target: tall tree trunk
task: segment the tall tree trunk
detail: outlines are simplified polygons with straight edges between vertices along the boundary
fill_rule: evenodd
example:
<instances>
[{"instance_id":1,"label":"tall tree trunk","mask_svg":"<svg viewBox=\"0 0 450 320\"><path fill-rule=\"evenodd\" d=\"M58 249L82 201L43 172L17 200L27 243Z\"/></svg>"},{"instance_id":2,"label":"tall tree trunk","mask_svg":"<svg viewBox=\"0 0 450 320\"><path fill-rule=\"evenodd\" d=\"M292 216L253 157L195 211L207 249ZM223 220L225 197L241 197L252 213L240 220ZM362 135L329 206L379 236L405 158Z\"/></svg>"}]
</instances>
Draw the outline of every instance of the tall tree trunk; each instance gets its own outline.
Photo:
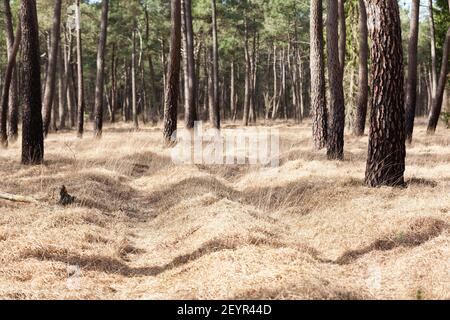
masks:
<instances>
[{"instance_id":1,"label":"tall tree trunk","mask_svg":"<svg viewBox=\"0 0 450 320\"><path fill-rule=\"evenodd\" d=\"M277 48L275 44L274 43L273 52L273 100L272 115L272 119L275 120L277 116L278 110L279 101L278 100L278 94L277 73Z\"/></svg>"},{"instance_id":2,"label":"tall tree trunk","mask_svg":"<svg viewBox=\"0 0 450 320\"><path fill-rule=\"evenodd\" d=\"M366 0L368 14L372 22L369 26L372 42L371 56L372 64L372 83L373 93L369 140L368 155L365 182L372 187L376 187L384 185L391 186L404 186L405 158L406 154L405 147L404 113L403 66L403 59L401 29L401 24L397 0Z\"/></svg>"},{"instance_id":3,"label":"tall tree trunk","mask_svg":"<svg viewBox=\"0 0 450 320\"><path fill-rule=\"evenodd\" d=\"M218 47L217 30L216 7L216 0L211 0L212 10L212 56L212 60L213 66L212 70L213 88L213 95L214 99L213 103L214 109L214 113L213 111L214 116L211 120L213 125L216 129L220 129L220 117L219 94L219 80L218 76L219 70L219 58Z\"/></svg>"},{"instance_id":4,"label":"tall tree trunk","mask_svg":"<svg viewBox=\"0 0 450 320\"><path fill-rule=\"evenodd\" d=\"M250 90L251 82L251 66L249 49L248 28L248 21L245 17L245 28L244 32L245 34L244 43L245 65L245 80L244 97L243 120L243 125L247 127L249 122L250 102L250 94L251 88Z\"/></svg>"},{"instance_id":5,"label":"tall tree trunk","mask_svg":"<svg viewBox=\"0 0 450 320\"><path fill-rule=\"evenodd\" d=\"M41 91L39 35L38 22L36 8L36 2L28 0L21 0L20 13L21 19L22 39L22 56L23 78L22 88L23 100L22 149L22 153L21 158L22 164L29 165L42 164L44 156L44 141L43 132Z\"/></svg>"},{"instance_id":6,"label":"tall tree trunk","mask_svg":"<svg viewBox=\"0 0 450 320\"><path fill-rule=\"evenodd\" d=\"M310 27L310 58L311 80L311 106L313 118L313 136L314 146L317 151L325 147L327 139L327 111L326 104L325 81L324 54L323 25L323 9L321 0L311 0Z\"/></svg>"},{"instance_id":7,"label":"tall tree trunk","mask_svg":"<svg viewBox=\"0 0 450 320\"><path fill-rule=\"evenodd\" d=\"M104 65L106 46L107 36L108 18L109 0L103 0L102 5L101 20L100 33L98 45L97 58L97 66L96 83L95 94L94 117L94 136L101 137L102 133L103 123L103 104L104 82Z\"/></svg>"},{"instance_id":8,"label":"tall tree trunk","mask_svg":"<svg viewBox=\"0 0 450 320\"><path fill-rule=\"evenodd\" d=\"M328 0L328 12L327 35L328 61L329 82L330 94L330 115L327 142L327 155L329 160L343 160L344 156L344 140L345 118L343 83L343 75L339 57L338 13L338 4L337 0Z\"/></svg>"},{"instance_id":9,"label":"tall tree trunk","mask_svg":"<svg viewBox=\"0 0 450 320\"><path fill-rule=\"evenodd\" d=\"M73 71L71 62L72 58L72 36L70 30L66 30L65 40L66 42L63 50L64 58L64 65L66 82L67 96L67 104L69 116L69 124L71 128L75 126L75 108L76 104L74 92Z\"/></svg>"},{"instance_id":10,"label":"tall tree trunk","mask_svg":"<svg viewBox=\"0 0 450 320\"><path fill-rule=\"evenodd\" d=\"M214 127L214 123L216 122L215 116L216 116L215 112L214 101L214 88L213 67L214 69L213 60L213 56L212 47L209 47L208 51L208 55L209 57L207 62L208 70L208 103L209 119L213 127Z\"/></svg>"},{"instance_id":11,"label":"tall tree trunk","mask_svg":"<svg viewBox=\"0 0 450 320\"><path fill-rule=\"evenodd\" d=\"M160 118L160 104L158 100L157 101L158 92L157 87L155 83L155 75L152 56L150 53L148 56L149 65L150 81L151 91L152 93L150 97L151 101L150 111L152 124L156 124Z\"/></svg>"},{"instance_id":12,"label":"tall tree trunk","mask_svg":"<svg viewBox=\"0 0 450 320\"><path fill-rule=\"evenodd\" d=\"M368 98L368 93L369 89L368 84L368 56L369 52L368 41L367 14L364 0L359 0L359 73L358 98L356 114L356 122L354 128L354 133L356 136L360 136L364 135L367 114Z\"/></svg>"},{"instance_id":13,"label":"tall tree trunk","mask_svg":"<svg viewBox=\"0 0 450 320\"><path fill-rule=\"evenodd\" d=\"M77 105L77 134L79 138L82 138L84 130L84 113L85 107L84 90L83 67L82 48L81 25L81 15L80 0L76 0L76 41L77 63Z\"/></svg>"},{"instance_id":14,"label":"tall tree trunk","mask_svg":"<svg viewBox=\"0 0 450 320\"><path fill-rule=\"evenodd\" d=\"M408 50L408 74L406 91L405 107L406 121L405 125L406 135L406 141L411 144L412 140L415 115L416 111L417 93L417 53L418 45L419 23L420 0L413 0L412 3L411 19L410 24L410 32Z\"/></svg>"},{"instance_id":15,"label":"tall tree trunk","mask_svg":"<svg viewBox=\"0 0 450 320\"><path fill-rule=\"evenodd\" d=\"M8 138L11 143L17 140L18 132L18 108L17 71L17 67L15 64L14 68L11 82L9 91L8 114ZM5 22L5 29L7 45L8 61L14 52L14 37L13 22L11 10L10 5L10 0L4 0Z\"/></svg>"},{"instance_id":16,"label":"tall tree trunk","mask_svg":"<svg viewBox=\"0 0 450 320\"><path fill-rule=\"evenodd\" d=\"M21 30L20 25L17 29L17 33L14 42L10 51L8 51L8 60L3 87L1 104L0 117L0 146L7 147L8 143L7 125L7 121L8 105L9 104L11 91L10 91L13 80L13 73L16 63L16 59L17 53L19 49L19 45L21 40Z\"/></svg>"},{"instance_id":17,"label":"tall tree trunk","mask_svg":"<svg viewBox=\"0 0 450 320\"><path fill-rule=\"evenodd\" d=\"M44 95L43 104L44 113L43 126L44 132L44 136L47 136L51 120L52 109L53 105L55 92L56 82L56 76L57 62L59 53L60 31L61 10L62 0L55 0L55 5L54 10L52 31L50 37L51 44L50 46L48 63Z\"/></svg>"},{"instance_id":18,"label":"tall tree trunk","mask_svg":"<svg viewBox=\"0 0 450 320\"><path fill-rule=\"evenodd\" d=\"M55 88L54 99L51 111L52 111L51 118L51 123L50 128L51 126L51 131L55 131L54 132L58 131L58 123L57 123L59 119L59 93L56 87ZM55 74L58 75L58 74L59 73Z\"/></svg>"},{"instance_id":19,"label":"tall tree trunk","mask_svg":"<svg viewBox=\"0 0 450 320\"><path fill-rule=\"evenodd\" d=\"M433 100L432 78L431 71L428 75L428 79L426 80L427 88L427 106L426 111L428 115L431 113L432 106Z\"/></svg>"},{"instance_id":20,"label":"tall tree trunk","mask_svg":"<svg viewBox=\"0 0 450 320\"><path fill-rule=\"evenodd\" d=\"M288 118L288 112L287 107L288 109L287 90L286 65L285 58L286 57L285 53L285 49L283 46L283 50L279 53L281 53L280 59L281 67L281 74L282 78L281 87L281 96L283 107L283 111L284 119L287 120Z\"/></svg>"},{"instance_id":21,"label":"tall tree trunk","mask_svg":"<svg viewBox=\"0 0 450 320\"><path fill-rule=\"evenodd\" d=\"M58 91L59 102L58 104L60 109L59 112L60 121L59 122L59 128L63 130L66 126L67 110L67 86L66 81L67 77L66 73L65 64L64 53L62 47L63 47L62 42L59 49L58 67L58 71L59 93Z\"/></svg>"},{"instance_id":22,"label":"tall tree trunk","mask_svg":"<svg viewBox=\"0 0 450 320\"><path fill-rule=\"evenodd\" d=\"M111 66L111 119L111 123L115 123L115 113L117 109L118 92L117 91L117 66L116 59L117 61L116 54L116 43L113 43L112 49Z\"/></svg>"},{"instance_id":23,"label":"tall tree trunk","mask_svg":"<svg viewBox=\"0 0 450 320\"><path fill-rule=\"evenodd\" d=\"M234 121L235 110L237 106L236 107L236 102L235 83L235 66L234 57L231 62L230 69L230 111L231 117Z\"/></svg>"},{"instance_id":24,"label":"tall tree trunk","mask_svg":"<svg viewBox=\"0 0 450 320\"><path fill-rule=\"evenodd\" d=\"M181 7L180 0L171 0L171 32L169 62L167 77L167 84L165 96L164 119L163 137L167 145L172 143L172 134L176 131L177 125L177 114L179 91L180 62L181 58Z\"/></svg>"},{"instance_id":25,"label":"tall tree trunk","mask_svg":"<svg viewBox=\"0 0 450 320\"><path fill-rule=\"evenodd\" d=\"M132 104L133 120L134 128L137 129L139 128L138 115L137 98L136 77L136 32L137 24L135 24L132 35L132 43L131 76L131 80L132 100Z\"/></svg>"},{"instance_id":26,"label":"tall tree trunk","mask_svg":"<svg viewBox=\"0 0 450 320\"><path fill-rule=\"evenodd\" d=\"M429 14L430 27L430 31L431 59L431 65L432 87L432 100L434 100L436 96L437 88L437 71L436 50L436 46L435 25L433 7L433 0L428 0Z\"/></svg>"},{"instance_id":27,"label":"tall tree trunk","mask_svg":"<svg viewBox=\"0 0 450 320\"><path fill-rule=\"evenodd\" d=\"M160 40L161 44L161 56L162 72L163 88L164 88L162 100L166 99L165 98L165 90L167 87L167 64L165 50L165 43L164 39L162 39Z\"/></svg>"},{"instance_id":28,"label":"tall tree trunk","mask_svg":"<svg viewBox=\"0 0 450 320\"><path fill-rule=\"evenodd\" d=\"M300 121L302 121L305 115L304 112L304 108L305 102L304 104L303 89L303 63L301 57L300 51L299 49L297 54L299 63L298 65L299 71L298 69L299 79L298 95L299 109Z\"/></svg>"},{"instance_id":29,"label":"tall tree trunk","mask_svg":"<svg viewBox=\"0 0 450 320\"><path fill-rule=\"evenodd\" d=\"M194 55L194 39L192 19L191 4L191 0L184 0L183 6L184 10L185 39L185 50L186 60L185 66L186 70L185 97L185 125L188 129L192 129L194 127L194 123L197 119L196 104L197 99L196 94L196 75Z\"/></svg>"},{"instance_id":30,"label":"tall tree trunk","mask_svg":"<svg viewBox=\"0 0 450 320\"><path fill-rule=\"evenodd\" d=\"M204 69L204 90L203 99L203 114L202 118L206 119L207 115L206 115L209 109L209 91L210 71L209 73L210 66L210 62L209 51L206 45L203 50L204 52L203 56L204 60L204 65L203 63Z\"/></svg>"},{"instance_id":31,"label":"tall tree trunk","mask_svg":"<svg viewBox=\"0 0 450 320\"><path fill-rule=\"evenodd\" d=\"M256 43L260 40L255 31L253 37L252 54L250 55L251 61L251 93L250 108L249 119L254 123L256 122L257 110L257 84L258 86L257 80L258 58L258 52L257 54L259 44Z\"/></svg>"},{"instance_id":32,"label":"tall tree trunk","mask_svg":"<svg viewBox=\"0 0 450 320\"><path fill-rule=\"evenodd\" d=\"M345 7L345 0L338 0L338 8L339 30L339 58L341 69L342 74L344 74L345 61L346 49L346 28Z\"/></svg>"},{"instance_id":33,"label":"tall tree trunk","mask_svg":"<svg viewBox=\"0 0 450 320\"><path fill-rule=\"evenodd\" d=\"M447 31L444 45L442 61L439 80L437 88L434 99L432 101L432 105L429 120L428 126L427 130L428 134L434 134L438 123L440 114L442 109L443 97L444 90L447 83L447 79L448 67L450 55L450 27Z\"/></svg>"}]
</instances>

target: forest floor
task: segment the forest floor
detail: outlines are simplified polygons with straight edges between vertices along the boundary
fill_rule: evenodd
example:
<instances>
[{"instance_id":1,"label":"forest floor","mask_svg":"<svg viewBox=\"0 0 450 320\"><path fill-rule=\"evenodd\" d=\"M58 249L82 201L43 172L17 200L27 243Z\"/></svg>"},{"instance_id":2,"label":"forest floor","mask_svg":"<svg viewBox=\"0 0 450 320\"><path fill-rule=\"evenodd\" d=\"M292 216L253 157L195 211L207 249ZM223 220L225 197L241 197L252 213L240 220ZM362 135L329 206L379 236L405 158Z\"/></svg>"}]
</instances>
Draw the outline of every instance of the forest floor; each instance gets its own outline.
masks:
<instances>
[{"instance_id":1,"label":"forest floor","mask_svg":"<svg viewBox=\"0 0 450 320\"><path fill-rule=\"evenodd\" d=\"M423 118L415 131L415 142L408 148L406 177L409 187L369 189L363 184L368 136L358 138L347 134L345 162L326 161L325 151L312 152L310 124L279 123L272 125L281 131L281 162L278 168L255 166L177 166L172 163L169 150L162 147L160 128L145 127L138 132L130 131L125 125L107 126L101 140L95 140L89 130L81 141L71 132L52 133L46 141L45 166L24 167L19 164L19 143L0 153L0 191L34 197L40 203L30 204L0 200L0 299L229 299L239 298L298 299L450 299L450 131L441 126L434 137L426 136ZM77 199L75 204L65 207L58 205L59 189L63 183Z\"/></svg>"}]
</instances>

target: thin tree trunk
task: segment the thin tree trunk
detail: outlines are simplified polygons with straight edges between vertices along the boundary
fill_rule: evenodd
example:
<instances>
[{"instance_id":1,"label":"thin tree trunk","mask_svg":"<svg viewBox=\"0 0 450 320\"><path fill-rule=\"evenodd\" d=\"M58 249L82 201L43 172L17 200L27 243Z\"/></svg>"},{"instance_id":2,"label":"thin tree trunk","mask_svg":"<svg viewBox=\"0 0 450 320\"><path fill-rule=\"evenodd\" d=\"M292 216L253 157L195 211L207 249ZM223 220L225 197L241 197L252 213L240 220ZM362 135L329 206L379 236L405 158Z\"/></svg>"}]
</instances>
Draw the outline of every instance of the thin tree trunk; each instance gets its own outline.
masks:
<instances>
[{"instance_id":1,"label":"thin tree trunk","mask_svg":"<svg viewBox=\"0 0 450 320\"><path fill-rule=\"evenodd\" d=\"M254 31L253 40L252 53L250 57L251 59L251 95L250 112L249 116L250 120L254 123L256 122L257 110L257 72L258 64L257 43L259 38Z\"/></svg>"},{"instance_id":2,"label":"thin tree trunk","mask_svg":"<svg viewBox=\"0 0 450 320\"><path fill-rule=\"evenodd\" d=\"M59 77L58 79L59 81L59 87L58 85L59 90L58 94L59 98L59 118L60 116L59 127L60 129L64 129L66 127L67 109L67 86L66 81L67 77L66 73L65 64L64 53L62 47L63 47L62 42L59 49L58 67L59 71L58 73Z\"/></svg>"},{"instance_id":3,"label":"thin tree trunk","mask_svg":"<svg viewBox=\"0 0 450 320\"><path fill-rule=\"evenodd\" d=\"M208 54L209 58L207 62L208 70L208 103L209 119L213 127L216 120L215 118L216 114L215 115L214 98L214 88L213 67L214 69L213 60L213 55L212 48L211 46L208 50Z\"/></svg>"},{"instance_id":4,"label":"thin tree trunk","mask_svg":"<svg viewBox=\"0 0 450 320\"><path fill-rule=\"evenodd\" d=\"M194 55L194 39L192 19L191 4L191 0L184 0L184 11L185 39L185 56L186 54L185 63L186 74L185 83L185 125L188 129L192 129L194 127L194 123L197 119L196 104L197 99L196 94L197 91L196 86L196 75Z\"/></svg>"},{"instance_id":5,"label":"thin tree trunk","mask_svg":"<svg viewBox=\"0 0 450 320\"><path fill-rule=\"evenodd\" d=\"M369 52L368 41L367 14L364 0L359 0L359 72L358 99L356 113L356 122L354 128L354 133L356 136L360 136L364 135L367 114L368 98L368 93L369 89L368 84L368 56Z\"/></svg>"},{"instance_id":6,"label":"thin tree trunk","mask_svg":"<svg viewBox=\"0 0 450 320\"><path fill-rule=\"evenodd\" d=\"M317 151L325 147L327 139L327 111L326 104L325 81L324 54L323 25L323 9L321 0L311 0L310 27L310 58L311 80L311 106L313 118L313 136L314 146Z\"/></svg>"},{"instance_id":7,"label":"thin tree trunk","mask_svg":"<svg viewBox=\"0 0 450 320\"><path fill-rule=\"evenodd\" d=\"M344 156L344 140L345 118L343 83L343 74L339 59L339 46L338 23L338 4L337 0L328 0L328 17L327 36L328 58L329 83L330 93L330 118L328 131L327 150L328 159L333 160L343 160Z\"/></svg>"},{"instance_id":8,"label":"thin tree trunk","mask_svg":"<svg viewBox=\"0 0 450 320\"><path fill-rule=\"evenodd\" d=\"M43 123L44 135L46 137L49 131L49 126L51 121L52 107L54 103L55 90L56 84L56 76L57 62L59 53L60 31L61 10L62 2L61 0L55 0L55 5L54 10L52 31L50 37L51 44L50 46L48 63L44 95L43 103L44 115Z\"/></svg>"},{"instance_id":9,"label":"thin tree trunk","mask_svg":"<svg viewBox=\"0 0 450 320\"><path fill-rule=\"evenodd\" d=\"M67 92L66 92L68 112L69 114L69 122L71 129L75 124L75 109L76 103L74 94L73 73L71 62L72 56L72 36L69 29L69 34L66 34L65 37L66 42L63 50L64 58L65 79Z\"/></svg>"},{"instance_id":10,"label":"thin tree trunk","mask_svg":"<svg viewBox=\"0 0 450 320\"><path fill-rule=\"evenodd\" d=\"M7 147L8 145L7 125L7 121L8 105L10 100L9 96L11 92L10 89L13 79L13 73L16 63L16 56L19 49L19 45L21 40L21 28L17 27L17 32L13 46L8 54L8 61L4 79L3 89L2 96L1 104L0 121L0 146Z\"/></svg>"},{"instance_id":11,"label":"thin tree trunk","mask_svg":"<svg viewBox=\"0 0 450 320\"><path fill-rule=\"evenodd\" d=\"M419 23L420 0L412 0L412 6L409 41L408 52L408 74L405 103L406 121L405 127L406 133L406 141L411 144L412 140L415 115L416 111L417 93L417 53L418 45Z\"/></svg>"},{"instance_id":12,"label":"thin tree trunk","mask_svg":"<svg viewBox=\"0 0 450 320\"><path fill-rule=\"evenodd\" d=\"M245 34L244 43L245 65L245 80L244 97L243 120L243 125L248 126L249 121L250 101L250 97L251 67L249 48L248 41L249 43L248 36L248 21L246 17L245 22L245 31L244 29Z\"/></svg>"},{"instance_id":13,"label":"thin tree trunk","mask_svg":"<svg viewBox=\"0 0 450 320\"><path fill-rule=\"evenodd\" d=\"M116 43L113 43L112 49L111 64L111 123L115 123L115 113L117 109L117 98L118 100L117 93L118 95L117 88L117 66L116 59L117 61L116 54Z\"/></svg>"},{"instance_id":14,"label":"thin tree trunk","mask_svg":"<svg viewBox=\"0 0 450 320\"><path fill-rule=\"evenodd\" d=\"M213 88L213 98L214 96L213 104L214 108L213 112L214 116L212 120L212 124L216 129L220 129L220 117L219 94L219 80L218 76L219 72L219 58L218 45L217 30L216 7L216 0L211 0L212 10L212 60L213 66L212 70Z\"/></svg>"},{"instance_id":15,"label":"thin tree trunk","mask_svg":"<svg viewBox=\"0 0 450 320\"><path fill-rule=\"evenodd\" d=\"M236 106L236 102L235 83L235 64L234 59L232 59L230 69L230 107L231 117L234 118Z\"/></svg>"},{"instance_id":16,"label":"thin tree trunk","mask_svg":"<svg viewBox=\"0 0 450 320\"><path fill-rule=\"evenodd\" d=\"M85 108L84 89L83 69L82 48L81 25L81 15L80 0L76 0L76 40L77 62L77 88L78 92L77 105L78 103L77 112L77 134L79 138L82 138L84 130L84 112Z\"/></svg>"},{"instance_id":17,"label":"thin tree trunk","mask_svg":"<svg viewBox=\"0 0 450 320\"><path fill-rule=\"evenodd\" d=\"M132 39L132 46L131 77L132 99L132 104L133 120L134 128L137 129L139 128L138 116L137 99L136 77L136 29L133 30ZM137 28L136 24L134 28Z\"/></svg>"},{"instance_id":18,"label":"thin tree trunk","mask_svg":"<svg viewBox=\"0 0 450 320\"><path fill-rule=\"evenodd\" d=\"M299 109L300 122L302 122L305 116L304 106L303 89L303 63L301 57L300 52L298 52L299 70L299 86L298 91L299 89L298 95L299 103L300 111Z\"/></svg>"},{"instance_id":19,"label":"thin tree trunk","mask_svg":"<svg viewBox=\"0 0 450 320\"><path fill-rule=\"evenodd\" d=\"M171 32L169 61L168 72L168 78L165 96L164 119L163 137L167 145L173 143L172 138L173 133L176 131L177 125L177 114L179 91L180 62L181 58L181 7L180 0L171 0Z\"/></svg>"},{"instance_id":20,"label":"thin tree trunk","mask_svg":"<svg viewBox=\"0 0 450 320\"><path fill-rule=\"evenodd\" d=\"M428 134L434 134L438 123L442 108L443 99L443 95L447 81L448 66L449 62L450 54L450 26L447 31L444 45L442 61L439 80L437 88L434 99L432 100L432 104L430 116L427 130Z\"/></svg>"},{"instance_id":21,"label":"thin tree trunk","mask_svg":"<svg viewBox=\"0 0 450 320\"><path fill-rule=\"evenodd\" d=\"M403 58L400 15L397 0L366 0L367 9L370 20L374 22L370 24L370 31L372 42L371 58L372 62L372 86L373 90L372 109L370 121L371 125L370 129L368 153L365 182L371 187L376 187L384 185L391 186L404 186L405 158L406 154L405 147L404 95L403 84L404 79L403 70Z\"/></svg>"},{"instance_id":22,"label":"thin tree trunk","mask_svg":"<svg viewBox=\"0 0 450 320\"><path fill-rule=\"evenodd\" d=\"M14 68L11 82L9 92L8 115L8 138L10 142L14 142L17 140L18 132L18 110L17 69L17 65L15 65ZM4 0L5 20L5 29L7 45L8 59L10 58L13 52L14 42L14 35L12 15L10 5L10 0Z\"/></svg>"},{"instance_id":23,"label":"thin tree trunk","mask_svg":"<svg viewBox=\"0 0 450 320\"><path fill-rule=\"evenodd\" d=\"M435 24L434 19L433 4L433 0L428 0L429 13L430 27L430 33L431 41L430 39L431 51L431 65L432 87L432 100L434 100L436 96L437 90L437 70L436 51L436 47Z\"/></svg>"},{"instance_id":24,"label":"thin tree trunk","mask_svg":"<svg viewBox=\"0 0 450 320\"><path fill-rule=\"evenodd\" d=\"M151 104L150 108L151 118L152 123L155 124L157 123L159 118L160 118L160 113L159 100L157 103L157 88L155 82L155 74L153 64L153 60L151 54L149 54L148 57L149 64L150 82L151 90L152 94L150 98L151 100Z\"/></svg>"},{"instance_id":25,"label":"thin tree trunk","mask_svg":"<svg viewBox=\"0 0 450 320\"><path fill-rule=\"evenodd\" d=\"M59 93L56 87L55 88L54 99L51 111L52 111L51 118L51 131L55 131L54 132L58 131L58 123L57 123L59 119Z\"/></svg>"},{"instance_id":26,"label":"thin tree trunk","mask_svg":"<svg viewBox=\"0 0 450 320\"><path fill-rule=\"evenodd\" d=\"M278 108L278 93L277 74L277 64L276 66L277 60L277 48L275 44L274 43L273 52L273 100L272 115L272 119L275 120L277 116Z\"/></svg>"},{"instance_id":27,"label":"thin tree trunk","mask_svg":"<svg viewBox=\"0 0 450 320\"><path fill-rule=\"evenodd\" d=\"M281 51L281 60L280 58L281 63L282 81L281 94L283 106L283 112L284 118L286 121L288 117L288 113L287 109L288 107L287 102L288 104L287 97L287 84L286 73L285 48Z\"/></svg>"},{"instance_id":28,"label":"thin tree trunk","mask_svg":"<svg viewBox=\"0 0 450 320\"><path fill-rule=\"evenodd\" d=\"M339 60L342 74L344 74L345 63L346 47L346 30L345 9L345 0L338 0L339 4L338 3L338 8L339 30Z\"/></svg>"},{"instance_id":29,"label":"thin tree trunk","mask_svg":"<svg viewBox=\"0 0 450 320\"><path fill-rule=\"evenodd\" d=\"M42 114L40 67L39 32L36 8L36 1L21 0L20 13L21 17L22 41L22 53L23 81L22 85L23 103L22 145L22 164L29 165L42 164L44 156L44 144Z\"/></svg>"},{"instance_id":30,"label":"thin tree trunk","mask_svg":"<svg viewBox=\"0 0 450 320\"><path fill-rule=\"evenodd\" d=\"M104 74L105 56L107 36L108 18L109 0L103 0L102 5L101 20L100 33L98 45L97 58L97 68L96 81L95 94L94 117L94 136L101 137L102 133L103 123L103 105L104 83Z\"/></svg>"}]
</instances>

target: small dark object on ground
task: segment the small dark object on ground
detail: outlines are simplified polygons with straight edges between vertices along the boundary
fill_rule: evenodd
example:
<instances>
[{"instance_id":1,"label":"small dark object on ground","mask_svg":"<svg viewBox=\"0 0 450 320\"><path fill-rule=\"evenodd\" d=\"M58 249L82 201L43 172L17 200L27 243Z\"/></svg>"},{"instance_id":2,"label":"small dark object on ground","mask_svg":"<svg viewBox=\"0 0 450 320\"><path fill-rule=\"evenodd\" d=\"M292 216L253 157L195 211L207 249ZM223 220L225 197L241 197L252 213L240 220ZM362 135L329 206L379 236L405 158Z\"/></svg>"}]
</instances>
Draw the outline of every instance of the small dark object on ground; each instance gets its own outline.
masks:
<instances>
[{"instance_id":1,"label":"small dark object on ground","mask_svg":"<svg viewBox=\"0 0 450 320\"><path fill-rule=\"evenodd\" d=\"M61 187L60 194L60 198L58 204L65 206L72 204L75 200L75 197L70 195L67 191L66 187L64 185Z\"/></svg>"}]
</instances>

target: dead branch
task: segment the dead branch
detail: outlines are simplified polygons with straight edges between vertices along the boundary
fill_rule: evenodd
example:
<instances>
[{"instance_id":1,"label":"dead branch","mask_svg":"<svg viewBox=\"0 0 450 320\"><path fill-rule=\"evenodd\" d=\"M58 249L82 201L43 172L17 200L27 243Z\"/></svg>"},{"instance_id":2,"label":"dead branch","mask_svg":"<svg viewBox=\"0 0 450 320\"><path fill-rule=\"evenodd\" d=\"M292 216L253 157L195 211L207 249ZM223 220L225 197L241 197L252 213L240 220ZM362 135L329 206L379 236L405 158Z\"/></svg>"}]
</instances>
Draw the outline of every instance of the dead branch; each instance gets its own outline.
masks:
<instances>
[{"instance_id":1,"label":"dead branch","mask_svg":"<svg viewBox=\"0 0 450 320\"><path fill-rule=\"evenodd\" d=\"M11 201L15 202L32 203L37 203L39 202L35 199L31 197L25 196L17 195L1 192L0 193L0 199L8 200Z\"/></svg>"}]
</instances>

